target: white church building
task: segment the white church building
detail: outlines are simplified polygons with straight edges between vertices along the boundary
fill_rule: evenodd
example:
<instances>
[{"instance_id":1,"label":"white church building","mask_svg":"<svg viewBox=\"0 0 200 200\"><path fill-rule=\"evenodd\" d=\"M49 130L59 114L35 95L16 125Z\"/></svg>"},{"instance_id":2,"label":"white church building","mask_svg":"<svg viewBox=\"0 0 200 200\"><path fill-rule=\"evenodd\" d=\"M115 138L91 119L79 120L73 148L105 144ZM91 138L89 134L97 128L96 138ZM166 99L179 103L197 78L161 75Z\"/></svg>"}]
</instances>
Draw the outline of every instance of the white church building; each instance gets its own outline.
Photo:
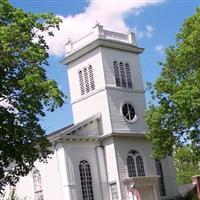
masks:
<instances>
[{"instance_id":1,"label":"white church building","mask_svg":"<svg viewBox=\"0 0 200 200\"><path fill-rule=\"evenodd\" d=\"M21 179L16 188L16 192L20 199L33 200L128 200L127 182L134 182L136 188L139 192L142 200L166 200L173 199L178 194L177 189L174 166L171 158L168 157L160 161L151 158L152 150L152 143L146 139L145 134L148 128L144 120L144 113L146 108L145 101L145 96L139 60L139 55L144 49L137 46L134 33L123 34L106 30L101 25L97 24L89 34L76 41L69 41L66 45L66 55L62 62L67 65L74 123L66 127L51 133L48 137L52 144L52 149L54 153L47 164L36 162L36 167L30 175Z\"/></svg>"}]
</instances>

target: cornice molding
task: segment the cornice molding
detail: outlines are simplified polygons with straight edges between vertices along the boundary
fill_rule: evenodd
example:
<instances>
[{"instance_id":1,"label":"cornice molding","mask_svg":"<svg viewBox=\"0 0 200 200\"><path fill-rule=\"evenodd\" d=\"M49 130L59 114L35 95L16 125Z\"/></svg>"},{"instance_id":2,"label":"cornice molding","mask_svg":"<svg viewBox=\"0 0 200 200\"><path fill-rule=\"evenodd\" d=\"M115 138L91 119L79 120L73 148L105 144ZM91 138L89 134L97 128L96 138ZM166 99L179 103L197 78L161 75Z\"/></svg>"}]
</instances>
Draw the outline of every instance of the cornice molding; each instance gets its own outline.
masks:
<instances>
[{"instance_id":1,"label":"cornice molding","mask_svg":"<svg viewBox=\"0 0 200 200\"><path fill-rule=\"evenodd\" d=\"M98 142L102 142L107 139L109 138L122 137L129 137L145 139L146 140L147 138L145 132L124 133L120 132L121 133L117 132L119 133L112 133L104 135L96 136L90 136L72 135L60 135L60 136L55 138L51 140L52 144L54 144L66 142Z\"/></svg>"},{"instance_id":2,"label":"cornice molding","mask_svg":"<svg viewBox=\"0 0 200 200\"><path fill-rule=\"evenodd\" d=\"M144 94L145 92L145 90L141 90L131 89L121 87L117 87L114 85L108 85L106 86L91 92L82 96L78 99L70 103L72 104L72 105L77 103L90 97L96 94L106 90L115 90L122 91L128 93L139 93Z\"/></svg>"},{"instance_id":3,"label":"cornice molding","mask_svg":"<svg viewBox=\"0 0 200 200\"><path fill-rule=\"evenodd\" d=\"M109 138L116 137L131 137L138 138L147 139L146 134L146 132L137 132L135 131L130 133L116 132L104 135L101 135L100 138L102 140Z\"/></svg>"},{"instance_id":4,"label":"cornice molding","mask_svg":"<svg viewBox=\"0 0 200 200\"><path fill-rule=\"evenodd\" d=\"M67 135L59 137L52 141L51 141L53 145L58 143L69 142L91 142L95 143L93 142L98 142L100 141L99 137L95 136L86 136L70 135Z\"/></svg>"},{"instance_id":5,"label":"cornice molding","mask_svg":"<svg viewBox=\"0 0 200 200\"><path fill-rule=\"evenodd\" d=\"M124 51L131 52L139 54L143 52L144 50L144 48L137 47L137 46L132 44L119 41L108 39L99 38L95 40L79 49L78 49L66 56L66 57L60 62L67 65L68 64L72 62L78 58L89 52L98 47L107 47L115 49L123 50Z\"/></svg>"}]
</instances>

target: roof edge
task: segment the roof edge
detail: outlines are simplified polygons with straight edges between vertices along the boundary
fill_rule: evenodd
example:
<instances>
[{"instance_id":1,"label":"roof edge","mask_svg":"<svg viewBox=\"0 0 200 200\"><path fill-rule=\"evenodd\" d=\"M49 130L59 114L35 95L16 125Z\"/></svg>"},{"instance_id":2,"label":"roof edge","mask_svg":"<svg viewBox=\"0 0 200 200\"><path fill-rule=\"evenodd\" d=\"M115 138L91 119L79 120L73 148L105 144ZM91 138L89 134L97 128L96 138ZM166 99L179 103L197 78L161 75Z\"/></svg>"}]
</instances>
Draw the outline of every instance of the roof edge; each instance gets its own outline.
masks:
<instances>
[{"instance_id":1,"label":"roof edge","mask_svg":"<svg viewBox=\"0 0 200 200\"><path fill-rule=\"evenodd\" d=\"M97 120L101 118L101 113L98 113L94 115L76 124L73 124L66 127L60 129L48 135L47 136L47 140L48 138L51 142L64 137L64 136L68 135L73 132L77 130L86 125L95 120Z\"/></svg>"}]
</instances>

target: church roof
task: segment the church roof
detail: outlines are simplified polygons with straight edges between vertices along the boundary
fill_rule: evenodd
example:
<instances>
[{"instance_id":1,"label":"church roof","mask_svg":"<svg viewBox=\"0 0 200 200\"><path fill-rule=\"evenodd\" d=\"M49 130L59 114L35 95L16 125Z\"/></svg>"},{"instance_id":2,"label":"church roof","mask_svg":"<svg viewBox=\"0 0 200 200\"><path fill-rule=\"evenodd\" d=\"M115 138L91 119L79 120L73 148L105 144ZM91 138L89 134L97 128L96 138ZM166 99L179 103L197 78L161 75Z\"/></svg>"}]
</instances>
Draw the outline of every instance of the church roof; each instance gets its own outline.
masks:
<instances>
[{"instance_id":1,"label":"church roof","mask_svg":"<svg viewBox=\"0 0 200 200\"><path fill-rule=\"evenodd\" d=\"M74 135L75 132L84 126L86 126L95 120L96 120L100 119L101 115L102 114L98 113L97 114L86 119L76 124L72 124L70 125L53 132L48 135L47 136L48 139L52 142L63 138L68 135Z\"/></svg>"},{"instance_id":2,"label":"church roof","mask_svg":"<svg viewBox=\"0 0 200 200\"><path fill-rule=\"evenodd\" d=\"M126 51L137 53L142 53L144 49L137 46L135 35L133 32L124 33L120 33L104 29L103 26L98 23L97 23L91 32L86 35L75 41L71 41L73 40L69 39L65 46L66 48L66 53L65 58L61 61L63 64L67 64L75 60L86 53L100 46L105 47L113 48L116 49L120 49Z\"/></svg>"}]
</instances>

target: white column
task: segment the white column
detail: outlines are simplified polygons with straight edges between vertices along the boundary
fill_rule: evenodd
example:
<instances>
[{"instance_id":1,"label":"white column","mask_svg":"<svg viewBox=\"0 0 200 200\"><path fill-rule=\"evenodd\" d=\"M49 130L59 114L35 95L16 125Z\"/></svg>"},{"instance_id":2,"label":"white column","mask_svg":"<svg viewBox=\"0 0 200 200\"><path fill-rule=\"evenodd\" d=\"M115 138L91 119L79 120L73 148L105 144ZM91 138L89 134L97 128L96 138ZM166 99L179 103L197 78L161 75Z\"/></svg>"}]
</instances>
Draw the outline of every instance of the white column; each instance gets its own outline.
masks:
<instances>
[{"instance_id":1,"label":"white column","mask_svg":"<svg viewBox=\"0 0 200 200\"><path fill-rule=\"evenodd\" d=\"M70 38L69 38L67 43L65 45L66 54L70 53L73 49L73 44Z\"/></svg>"},{"instance_id":2,"label":"white column","mask_svg":"<svg viewBox=\"0 0 200 200\"><path fill-rule=\"evenodd\" d=\"M96 147L96 151L98 166L99 175L100 179L101 189L103 199L105 199L109 200L109 186L107 176L106 168L105 164L105 160L104 156L103 147Z\"/></svg>"},{"instance_id":3,"label":"white column","mask_svg":"<svg viewBox=\"0 0 200 200\"><path fill-rule=\"evenodd\" d=\"M59 170L60 178L62 189L62 199L65 200L77 200L76 189L74 174L72 163L69 156L70 151L68 148L67 150L61 145L63 144L57 144L56 146L56 150L58 165Z\"/></svg>"},{"instance_id":4,"label":"white column","mask_svg":"<svg viewBox=\"0 0 200 200\"><path fill-rule=\"evenodd\" d=\"M154 196L155 200L160 200L160 196L158 191L158 187L157 186L159 185L153 184L153 188Z\"/></svg>"},{"instance_id":5,"label":"white column","mask_svg":"<svg viewBox=\"0 0 200 200\"><path fill-rule=\"evenodd\" d=\"M96 38L100 37L104 37L104 33L103 26L101 25L97 22L95 26L93 28L93 33L98 37Z\"/></svg>"},{"instance_id":6,"label":"white column","mask_svg":"<svg viewBox=\"0 0 200 200\"><path fill-rule=\"evenodd\" d=\"M128 37L129 43L131 43L135 45L136 45L136 43L135 34L132 32L128 32Z\"/></svg>"},{"instance_id":7,"label":"white column","mask_svg":"<svg viewBox=\"0 0 200 200\"><path fill-rule=\"evenodd\" d=\"M67 186L69 191L70 199L71 200L77 200L77 189L75 181L74 170L72 161L70 157L71 153L72 150L69 148L65 148L66 165L67 175L68 180L68 184Z\"/></svg>"},{"instance_id":8,"label":"white column","mask_svg":"<svg viewBox=\"0 0 200 200\"><path fill-rule=\"evenodd\" d=\"M105 154L106 166L108 178L108 182L111 183L115 182L117 183L117 187L119 198L119 200L121 200L123 199L121 189L120 181L118 171L118 164L116 158L115 147L113 141L113 139L109 139L104 143L104 147L105 151L104 152Z\"/></svg>"},{"instance_id":9,"label":"white column","mask_svg":"<svg viewBox=\"0 0 200 200\"><path fill-rule=\"evenodd\" d=\"M67 177L66 164L65 155L64 146L63 148L62 144L58 144L55 146L56 152L56 154L58 166L59 176L60 174L60 179L62 190L62 198L63 200L68 199L70 200L69 190L68 187L66 187L68 183Z\"/></svg>"}]
</instances>

